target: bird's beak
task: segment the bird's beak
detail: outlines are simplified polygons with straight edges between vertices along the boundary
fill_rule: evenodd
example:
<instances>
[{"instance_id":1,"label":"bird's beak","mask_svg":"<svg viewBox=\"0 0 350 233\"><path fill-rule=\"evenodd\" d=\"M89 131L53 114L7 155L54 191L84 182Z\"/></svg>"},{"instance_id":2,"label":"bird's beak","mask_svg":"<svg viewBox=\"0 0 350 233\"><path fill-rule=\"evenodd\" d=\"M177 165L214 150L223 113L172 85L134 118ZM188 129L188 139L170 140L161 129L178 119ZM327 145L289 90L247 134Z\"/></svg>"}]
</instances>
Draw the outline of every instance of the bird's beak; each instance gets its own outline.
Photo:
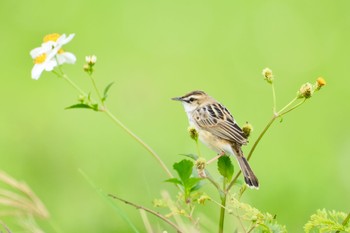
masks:
<instances>
[{"instance_id":1,"label":"bird's beak","mask_svg":"<svg viewBox=\"0 0 350 233\"><path fill-rule=\"evenodd\" d=\"M171 100L180 101L182 101L182 98L180 97L173 97L175 98L171 98Z\"/></svg>"}]
</instances>

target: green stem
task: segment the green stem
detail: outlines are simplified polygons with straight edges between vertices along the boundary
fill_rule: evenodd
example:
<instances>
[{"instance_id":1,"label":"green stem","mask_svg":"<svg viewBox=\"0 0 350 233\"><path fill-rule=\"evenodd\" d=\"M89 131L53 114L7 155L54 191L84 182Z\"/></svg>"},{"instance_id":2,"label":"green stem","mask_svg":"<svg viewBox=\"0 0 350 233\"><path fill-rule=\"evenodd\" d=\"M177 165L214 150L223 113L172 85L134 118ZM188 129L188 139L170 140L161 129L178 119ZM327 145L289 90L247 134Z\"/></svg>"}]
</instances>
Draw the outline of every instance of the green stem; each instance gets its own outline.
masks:
<instances>
[{"instance_id":1,"label":"green stem","mask_svg":"<svg viewBox=\"0 0 350 233\"><path fill-rule=\"evenodd\" d=\"M281 114L284 110L291 106L298 98L299 97L295 97L295 98L291 100L293 101L291 101L280 110L277 114L277 115Z\"/></svg>"},{"instance_id":2,"label":"green stem","mask_svg":"<svg viewBox=\"0 0 350 233\"><path fill-rule=\"evenodd\" d=\"M258 138L255 142L249 153L247 157L247 159L248 161L251 157L257 146L263 137L264 135L273 123L279 116L275 114L265 127L263 131L260 134ZM241 171L239 171L230 183L227 188L226 191L229 191L237 180L241 173Z\"/></svg>"},{"instance_id":3,"label":"green stem","mask_svg":"<svg viewBox=\"0 0 350 233\"><path fill-rule=\"evenodd\" d=\"M104 102L97 87L96 83L92 75L93 74L89 74L89 76L93 85L93 86L100 101L103 106L104 104Z\"/></svg>"},{"instance_id":4,"label":"green stem","mask_svg":"<svg viewBox=\"0 0 350 233\"><path fill-rule=\"evenodd\" d=\"M162 220L176 230L177 233L183 233L184 231L178 226L174 223L172 222L166 217L157 212L140 205L138 205L129 201L123 199L111 194L108 195L114 199L118 200L125 203L125 204L130 205L138 209L141 209L157 217Z\"/></svg>"},{"instance_id":5,"label":"green stem","mask_svg":"<svg viewBox=\"0 0 350 233\"><path fill-rule=\"evenodd\" d=\"M249 153L247 157L247 159L248 161L251 157L256 148L260 141L263 137L264 135L273 123L279 116L274 115L272 118L265 127L263 131L261 133L258 138L255 142Z\"/></svg>"},{"instance_id":6,"label":"green stem","mask_svg":"<svg viewBox=\"0 0 350 233\"><path fill-rule=\"evenodd\" d=\"M226 203L227 198L226 185L226 178L224 178L223 181L223 189L224 191L222 196L221 197L221 206L220 211L219 228L219 233L223 233L224 231L224 221L225 217Z\"/></svg>"},{"instance_id":7,"label":"green stem","mask_svg":"<svg viewBox=\"0 0 350 233\"><path fill-rule=\"evenodd\" d=\"M159 163L163 169L171 179L173 176L169 170L164 163L153 149L149 146L141 139L129 129L116 117L106 108L105 109L104 107L103 112L107 114L108 117L125 131L134 139L144 147ZM55 73L64 79L72 86L81 94L85 96L87 96L87 95L83 90L79 88L79 86L74 83L68 76L61 71L63 73L61 74Z\"/></svg>"},{"instance_id":8,"label":"green stem","mask_svg":"<svg viewBox=\"0 0 350 233\"><path fill-rule=\"evenodd\" d=\"M153 149L149 146L140 138L129 129L118 119L107 109L104 110L104 111L111 120L119 126L125 131L134 139L146 149L159 163L163 169L171 179L173 176L164 163Z\"/></svg>"},{"instance_id":9,"label":"green stem","mask_svg":"<svg viewBox=\"0 0 350 233\"><path fill-rule=\"evenodd\" d=\"M196 142L196 146L198 154L198 157L202 157L201 154L199 145L198 140L198 139L194 142Z\"/></svg>"},{"instance_id":10,"label":"green stem","mask_svg":"<svg viewBox=\"0 0 350 233\"><path fill-rule=\"evenodd\" d=\"M219 222L219 233L223 233L224 231L224 224L225 212L226 204L227 196L225 193L224 195L221 199L220 217Z\"/></svg>"},{"instance_id":11,"label":"green stem","mask_svg":"<svg viewBox=\"0 0 350 233\"><path fill-rule=\"evenodd\" d=\"M303 99L303 100L288 110L284 112L280 111L279 113L279 117L280 117L286 114L295 109L301 105L306 101L306 98Z\"/></svg>"},{"instance_id":12,"label":"green stem","mask_svg":"<svg viewBox=\"0 0 350 233\"><path fill-rule=\"evenodd\" d=\"M274 83L271 84L272 89L273 103L273 112L275 115L276 111L276 96L275 92Z\"/></svg>"}]
</instances>

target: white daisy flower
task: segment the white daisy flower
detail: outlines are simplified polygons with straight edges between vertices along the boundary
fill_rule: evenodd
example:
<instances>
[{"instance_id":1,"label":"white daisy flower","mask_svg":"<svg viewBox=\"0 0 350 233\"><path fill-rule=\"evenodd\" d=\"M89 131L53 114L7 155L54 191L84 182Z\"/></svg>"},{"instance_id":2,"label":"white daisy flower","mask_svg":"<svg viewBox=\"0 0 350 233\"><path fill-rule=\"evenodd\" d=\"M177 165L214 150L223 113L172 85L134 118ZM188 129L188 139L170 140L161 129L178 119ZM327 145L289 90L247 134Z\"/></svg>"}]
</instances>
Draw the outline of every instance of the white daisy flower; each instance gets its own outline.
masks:
<instances>
[{"instance_id":1,"label":"white daisy flower","mask_svg":"<svg viewBox=\"0 0 350 233\"><path fill-rule=\"evenodd\" d=\"M75 34L70 34L67 38L65 34L61 35L54 33L56 34L49 34L43 38L44 43L39 47L32 50L30 54L34 60L34 66L32 70L32 79L38 80L41 74L44 70L48 71L52 71L56 66L66 63L71 64L75 64L76 58L74 54L66 52L62 49L62 46L70 42L73 38Z\"/></svg>"}]
</instances>

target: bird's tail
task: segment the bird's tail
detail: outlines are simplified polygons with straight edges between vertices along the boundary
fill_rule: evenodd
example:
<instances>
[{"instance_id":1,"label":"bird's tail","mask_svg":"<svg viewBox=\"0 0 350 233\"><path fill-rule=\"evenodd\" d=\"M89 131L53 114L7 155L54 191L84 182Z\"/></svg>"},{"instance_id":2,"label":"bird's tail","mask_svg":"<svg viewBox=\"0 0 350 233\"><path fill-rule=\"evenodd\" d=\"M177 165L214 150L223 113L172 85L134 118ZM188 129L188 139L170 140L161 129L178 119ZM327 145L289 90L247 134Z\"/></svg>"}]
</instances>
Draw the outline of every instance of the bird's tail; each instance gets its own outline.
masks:
<instances>
[{"instance_id":1,"label":"bird's tail","mask_svg":"<svg viewBox=\"0 0 350 233\"><path fill-rule=\"evenodd\" d=\"M250 188L254 188L258 189L259 187L259 183L257 178L251 168L247 160L243 155L243 153L239 147L238 152L236 155L237 160L244 177L245 181L245 182Z\"/></svg>"}]
</instances>

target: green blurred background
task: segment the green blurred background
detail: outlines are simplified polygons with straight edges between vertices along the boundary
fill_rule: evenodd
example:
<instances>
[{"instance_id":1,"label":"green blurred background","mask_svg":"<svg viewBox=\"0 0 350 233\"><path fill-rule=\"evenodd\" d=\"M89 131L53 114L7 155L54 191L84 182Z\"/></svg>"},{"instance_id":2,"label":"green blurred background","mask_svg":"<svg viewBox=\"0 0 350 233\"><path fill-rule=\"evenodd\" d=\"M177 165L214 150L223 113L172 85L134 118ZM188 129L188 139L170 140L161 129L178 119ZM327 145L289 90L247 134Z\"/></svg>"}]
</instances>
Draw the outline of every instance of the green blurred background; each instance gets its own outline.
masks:
<instances>
[{"instance_id":1,"label":"green blurred background","mask_svg":"<svg viewBox=\"0 0 350 233\"><path fill-rule=\"evenodd\" d=\"M84 110L63 110L75 102L78 94L67 83L50 73L44 73L38 81L31 80L30 73L33 63L28 51L40 45L43 36L50 33L76 33L75 38L64 49L77 55L76 65L64 65L64 71L87 91L91 89L87 76L81 71L85 55L93 54L97 55L96 78L101 89L110 82L114 81L108 101L109 108L128 126L157 151L168 166L181 159L179 153L195 153L195 146L187 135L187 120L181 105L169 99L200 88L222 102L233 114L241 126L246 120L253 124L255 130L248 146L243 149L247 152L272 114L272 102L270 86L262 79L261 70L266 67L272 68L276 78L277 104L280 108L294 97L301 84L323 76L328 85L303 106L285 117L282 123L276 122L256 150L251 163L261 183L260 191L248 190L244 197L245 201L264 211L276 214L279 222L286 225L290 232L301 232L310 215L320 208L349 212L350 170L349 99L350 1L208 1L128 0L106 1L11 1L1 0L0 5L1 96L0 133L0 169L29 184L46 205L53 219L63 232L131 232L126 222L96 192L79 172L80 168L103 190L151 208L151 202L165 189L176 192L171 185L163 182L167 177L147 152L102 114ZM207 225L211 232L216 231L219 211L216 205L210 203L201 210L208 214ZM144 228L138 211L121 203L116 203L143 232ZM54 231L44 221L39 222L46 232ZM218 198L211 186L207 185L204 190ZM208 159L215 154L201 146ZM233 217L227 217L227 230L233 223ZM158 220L151 218L155 225Z\"/></svg>"}]
</instances>

